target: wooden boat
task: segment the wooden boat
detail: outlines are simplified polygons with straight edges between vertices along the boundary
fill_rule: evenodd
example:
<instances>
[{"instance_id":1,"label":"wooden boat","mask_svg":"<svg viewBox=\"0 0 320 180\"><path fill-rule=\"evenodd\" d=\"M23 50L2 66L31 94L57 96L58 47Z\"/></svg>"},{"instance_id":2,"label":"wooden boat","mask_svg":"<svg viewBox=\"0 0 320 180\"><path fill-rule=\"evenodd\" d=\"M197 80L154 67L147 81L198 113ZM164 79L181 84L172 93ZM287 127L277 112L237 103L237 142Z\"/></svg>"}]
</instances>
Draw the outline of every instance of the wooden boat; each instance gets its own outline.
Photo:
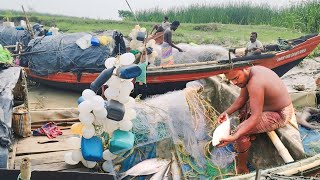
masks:
<instances>
[{"instance_id":1,"label":"wooden boat","mask_svg":"<svg viewBox=\"0 0 320 180\"><path fill-rule=\"evenodd\" d=\"M298 64L314 50L320 42L320 35L316 34L310 34L312 35L303 36L297 39L287 40L292 42L293 48L285 51L268 51L264 54L251 56L232 58L225 60L185 64L177 64L172 66L162 67L149 67L147 71L147 76L148 92L151 94L158 94L177 89L183 89L187 81L197 80L224 73L233 68L243 68L255 65L259 65L267 67L274 70L280 77L293 67ZM59 88L81 91L86 88L88 88L91 82L95 80L99 73L82 73L81 75L68 72L61 72L44 76L36 76L30 69L26 68L26 72L29 79L48 85Z\"/></svg>"},{"instance_id":2,"label":"wooden boat","mask_svg":"<svg viewBox=\"0 0 320 180\"><path fill-rule=\"evenodd\" d=\"M40 127L44 123L53 121L57 123L63 132L62 136L52 140L42 136L36 136L20 139L15 142L9 164L10 169L0 169L0 179L16 179L20 172L20 165L26 157L31 158L31 165L32 169L31 176L33 180L43 179L44 178L48 180L55 179L87 179L91 178L96 179L116 179L112 175L105 173L100 173L99 168L95 169L89 169L85 168L80 164L72 166L65 163L63 154L75 148L71 146L66 142L66 138L74 136L70 130L70 125L78 121L78 112L76 108L69 108L67 109L52 109L30 110L30 116L32 117L31 128L34 129ZM278 164L272 164L275 168L269 168L270 165L263 164L260 168L265 170L250 173L245 175L232 177L229 179L254 179L257 173L261 179L283 179L296 178L291 175L304 175L303 179L313 179L306 176L315 176L319 173L320 163L320 153L306 159L304 155L302 158L295 158L295 162L282 166L281 157L277 156L277 152L268 138L261 136L255 141L261 140L266 143L263 146L259 145L253 150L257 154L259 154L258 158L264 160L255 162L267 162L271 163L274 159L278 159ZM205 91L210 97L215 104L217 110L225 108L224 106L230 105L232 98L235 98L229 85L215 81L218 77L206 78L206 84ZM290 135L292 130L278 131L279 135L285 145L286 134ZM296 156L294 151L290 151L296 149L291 140L285 146L289 149L291 154ZM265 159L261 155L267 155L274 157ZM217 91L218 88L223 88L223 90ZM225 94L216 94L212 92L221 93ZM292 146L289 148L288 144ZM295 140L292 136L291 139ZM230 91L226 88L230 88Z\"/></svg>"}]
</instances>

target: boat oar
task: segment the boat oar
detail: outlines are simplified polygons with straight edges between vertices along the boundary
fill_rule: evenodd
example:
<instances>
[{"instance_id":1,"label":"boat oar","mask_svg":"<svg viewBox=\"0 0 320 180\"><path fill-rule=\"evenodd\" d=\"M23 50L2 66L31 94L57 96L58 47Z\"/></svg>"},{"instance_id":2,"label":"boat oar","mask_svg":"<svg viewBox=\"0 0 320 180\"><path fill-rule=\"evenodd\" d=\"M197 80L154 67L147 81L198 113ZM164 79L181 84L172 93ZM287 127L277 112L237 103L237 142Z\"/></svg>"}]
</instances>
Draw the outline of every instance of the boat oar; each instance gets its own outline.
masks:
<instances>
[{"instance_id":1,"label":"boat oar","mask_svg":"<svg viewBox=\"0 0 320 180\"><path fill-rule=\"evenodd\" d=\"M267 134L271 140L275 147L279 153L279 154L283 159L285 163L289 163L294 162L294 160L288 150L283 144L278 136L275 132L276 131L269 131L271 132L267 132Z\"/></svg>"}]
</instances>

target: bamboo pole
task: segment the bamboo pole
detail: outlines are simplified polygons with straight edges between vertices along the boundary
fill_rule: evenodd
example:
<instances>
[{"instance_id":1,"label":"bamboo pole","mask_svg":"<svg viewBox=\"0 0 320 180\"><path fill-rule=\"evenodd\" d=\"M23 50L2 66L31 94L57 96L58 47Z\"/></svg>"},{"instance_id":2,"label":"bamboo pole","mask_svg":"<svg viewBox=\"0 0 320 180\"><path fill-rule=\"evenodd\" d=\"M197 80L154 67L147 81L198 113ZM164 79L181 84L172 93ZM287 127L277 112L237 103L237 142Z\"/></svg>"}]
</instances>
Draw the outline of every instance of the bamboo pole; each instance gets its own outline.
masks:
<instances>
[{"instance_id":1,"label":"bamboo pole","mask_svg":"<svg viewBox=\"0 0 320 180\"><path fill-rule=\"evenodd\" d=\"M22 4L22 9L25 16L26 18L26 22L27 28L31 33L33 39L34 37L34 33L30 25L30 23L25 11L23 6Z\"/></svg>"},{"instance_id":2,"label":"bamboo pole","mask_svg":"<svg viewBox=\"0 0 320 180\"><path fill-rule=\"evenodd\" d=\"M218 64L218 62L216 61L208 61L206 62L191 63L187 64L179 64L167 66L162 66L152 67L148 67L147 70L154 70L165 69L169 69L179 67L183 67L198 66L203 65Z\"/></svg>"},{"instance_id":3,"label":"bamboo pole","mask_svg":"<svg viewBox=\"0 0 320 180\"><path fill-rule=\"evenodd\" d=\"M30 180L31 176L31 160L27 157L26 157L22 159L20 167L20 179L23 180Z\"/></svg>"},{"instance_id":4,"label":"bamboo pole","mask_svg":"<svg viewBox=\"0 0 320 180\"><path fill-rule=\"evenodd\" d=\"M316 160L316 161L310 163L302 166L286 170L287 171L283 171L276 174L283 175L287 175L285 176L297 174L298 173L303 172L310 169L314 168L318 166L320 166L320 160Z\"/></svg>"},{"instance_id":5,"label":"bamboo pole","mask_svg":"<svg viewBox=\"0 0 320 180\"><path fill-rule=\"evenodd\" d=\"M283 144L276 133L274 132L276 131L270 131L272 132L267 132L267 134L276 148L279 153L279 154L283 159L285 163L289 163L294 162L294 160L287 149Z\"/></svg>"}]
</instances>

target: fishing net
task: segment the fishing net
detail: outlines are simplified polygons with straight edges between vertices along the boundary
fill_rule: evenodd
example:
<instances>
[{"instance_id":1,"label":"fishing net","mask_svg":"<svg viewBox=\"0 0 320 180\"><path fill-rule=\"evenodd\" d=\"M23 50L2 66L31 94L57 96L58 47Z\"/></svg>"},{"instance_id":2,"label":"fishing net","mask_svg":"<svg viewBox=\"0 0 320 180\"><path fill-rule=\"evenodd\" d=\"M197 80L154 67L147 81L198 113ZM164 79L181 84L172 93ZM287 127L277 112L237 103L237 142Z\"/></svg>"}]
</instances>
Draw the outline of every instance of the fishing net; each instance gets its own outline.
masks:
<instances>
[{"instance_id":1,"label":"fishing net","mask_svg":"<svg viewBox=\"0 0 320 180\"><path fill-rule=\"evenodd\" d=\"M320 144L319 140L320 134L320 130L314 130L308 129L304 127L300 126L302 127L299 127L299 131L302 138L302 143L306 154L312 156L316 155L316 154L320 153Z\"/></svg>"},{"instance_id":2,"label":"fishing net","mask_svg":"<svg viewBox=\"0 0 320 180\"><path fill-rule=\"evenodd\" d=\"M225 177L229 172L233 172L233 165L234 153L230 150L226 148L214 148L211 144L211 135L214 129L218 125L215 121L218 115L211 105L205 99L202 94L203 90L203 82L199 81L194 81L187 84L186 89L167 93L162 95L158 95L148 98L143 101L137 101L136 105L134 108L137 113L137 117L133 120L133 126L132 131L135 136L135 141L133 149L121 155L113 161L114 168L121 163L121 169L116 173L124 172L143 160L157 157L166 158L171 158L170 152L176 152L180 163L183 174L186 178L201 178L205 179L211 177Z\"/></svg>"},{"instance_id":3,"label":"fishing net","mask_svg":"<svg viewBox=\"0 0 320 180\"><path fill-rule=\"evenodd\" d=\"M221 168L225 168L226 167L232 163L233 163L235 157L235 153L228 149L228 147L224 147L222 148L213 148L213 149L210 154L211 159L212 163Z\"/></svg>"},{"instance_id":4,"label":"fishing net","mask_svg":"<svg viewBox=\"0 0 320 180\"><path fill-rule=\"evenodd\" d=\"M200 62L215 61L220 60L224 60L228 59L228 50L223 47L214 45L193 45L181 43L177 45L185 52L179 52L175 49L173 47L173 51L174 63L176 64L193 63ZM159 55L156 59L155 61L155 65L160 65L161 57L161 45L156 45L155 49Z\"/></svg>"}]
</instances>

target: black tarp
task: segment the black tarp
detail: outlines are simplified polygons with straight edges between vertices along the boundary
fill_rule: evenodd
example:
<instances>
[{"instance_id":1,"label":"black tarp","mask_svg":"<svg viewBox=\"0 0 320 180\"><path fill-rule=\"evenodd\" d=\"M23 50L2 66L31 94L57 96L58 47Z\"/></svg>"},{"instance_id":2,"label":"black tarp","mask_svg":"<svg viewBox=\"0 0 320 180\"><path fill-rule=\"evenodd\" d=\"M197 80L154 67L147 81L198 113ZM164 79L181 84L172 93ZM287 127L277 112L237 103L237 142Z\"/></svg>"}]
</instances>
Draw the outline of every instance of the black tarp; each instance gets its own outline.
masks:
<instances>
[{"instance_id":1,"label":"black tarp","mask_svg":"<svg viewBox=\"0 0 320 180\"><path fill-rule=\"evenodd\" d=\"M0 26L0 44L2 44L4 46L11 45L15 45L17 41L18 42L22 43L24 47L26 47L31 39L31 34L26 30L16 30L16 28L14 27L8 27Z\"/></svg>"},{"instance_id":2,"label":"black tarp","mask_svg":"<svg viewBox=\"0 0 320 180\"><path fill-rule=\"evenodd\" d=\"M76 73L87 72L101 72L105 67L104 63L105 59L111 55L111 51L109 46L92 46L84 50L79 47L75 41L89 33L73 33L71 34L61 34L56 36L52 36L38 37L30 41L28 47L28 52L32 52L31 54L22 56L21 61L21 66L28 66L33 73L40 76L44 76L55 73L60 72L72 72Z\"/></svg>"},{"instance_id":3,"label":"black tarp","mask_svg":"<svg viewBox=\"0 0 320 180\"><path fill-rule=\"evenodd\" d=\"M14 95L13 94L13 90L15 87L20 77L21 69L20 67L8 67L10 68L1 69L0 67L0 168L5 168L7 164L8 154L8 147L11 143L12 134L11 132L12 112Z\"/></svg>"}]
</instances>

